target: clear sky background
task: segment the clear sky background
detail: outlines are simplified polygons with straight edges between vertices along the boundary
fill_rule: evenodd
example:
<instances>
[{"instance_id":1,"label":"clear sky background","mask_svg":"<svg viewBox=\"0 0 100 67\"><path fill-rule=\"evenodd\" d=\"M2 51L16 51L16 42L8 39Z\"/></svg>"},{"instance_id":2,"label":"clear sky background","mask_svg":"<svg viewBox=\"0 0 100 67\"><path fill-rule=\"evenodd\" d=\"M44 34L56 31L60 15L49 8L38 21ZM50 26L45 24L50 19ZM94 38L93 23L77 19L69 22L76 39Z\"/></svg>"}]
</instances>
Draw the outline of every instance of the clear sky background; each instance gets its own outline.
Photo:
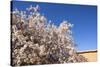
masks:
<instances>
[{"instance_id":1,"label":"clear sky background","mask_svg":"<svg viewBox=\"0 0 100 67\"><path fill-rule=\"evenodd\" d=\"M40 7L40 11L38 11L48 19L46 20L51 20L55 25L59 25L63 20L66 20L71 23L75 25L74 26L72 29L73 34L72 34L76 44L77 44L77 49L80 50L92 50L97 49L97 6L87 5L83 5L67 4L59 4L55 3L57 4L54 3L50 4L50 3L30 2L25 2L13 1L13 9L18 8L20 10L24 10L25 12L25 9L31 5L36 6L38 4Z\"/></svg>"}]
</instances>

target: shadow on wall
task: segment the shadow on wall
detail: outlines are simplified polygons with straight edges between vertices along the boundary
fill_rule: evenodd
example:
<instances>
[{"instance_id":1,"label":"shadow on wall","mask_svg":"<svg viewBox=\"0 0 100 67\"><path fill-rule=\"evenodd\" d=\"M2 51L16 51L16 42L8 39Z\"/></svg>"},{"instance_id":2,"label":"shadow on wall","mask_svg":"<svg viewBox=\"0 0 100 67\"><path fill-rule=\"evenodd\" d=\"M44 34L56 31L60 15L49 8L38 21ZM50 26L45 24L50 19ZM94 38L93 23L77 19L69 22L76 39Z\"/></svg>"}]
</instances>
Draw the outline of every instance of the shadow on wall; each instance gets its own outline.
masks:
<instances>
[{"instance_id":1,"label":"shadow on wall","mask_svg":"<svg viewBox=\"0 0 100 67\"><path fill-rule=\"evenodd\" d=\"M78 51L77 53L80 55L85 56L83 57L87 58L88 62L96 62L97 60L97 50L86 50L84 51Z\"/></svg>"}]
</instances>

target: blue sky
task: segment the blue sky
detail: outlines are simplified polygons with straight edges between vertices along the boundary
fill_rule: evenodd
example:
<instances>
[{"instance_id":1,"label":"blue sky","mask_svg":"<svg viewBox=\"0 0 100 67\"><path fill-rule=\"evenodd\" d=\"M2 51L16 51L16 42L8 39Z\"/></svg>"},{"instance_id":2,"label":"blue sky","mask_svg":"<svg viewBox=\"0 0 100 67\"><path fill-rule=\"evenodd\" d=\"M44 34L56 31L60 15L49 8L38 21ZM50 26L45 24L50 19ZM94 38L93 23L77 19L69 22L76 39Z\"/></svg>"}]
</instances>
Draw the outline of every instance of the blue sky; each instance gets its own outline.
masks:
<instances>
[{"instance_id":1,"label":"blue sky","mask_svg":"<svg viewBox=\"0 0 100 67\"><path fill-rule=\"evenodd\" d=\"M49 20L51 20L55 25L59 25L63 20L66 20L71 23L75 25L74 26L72 29L73 34L72 34L76 44L77 44L77 49L80 50L92 50L97 49L97 6L89 5L83 5L67 4L59 4L55 3L57 4L53 3L51 4L49 3L31 2L27 2L23 1L25 2L20 1L22 2L17 1L13 1L13 9L16 8L18 8L20 10L24 10L31 5L36 6L38 4L40 6L40 10L39 12L43 15Z\"/></svg>"}]
</instances>

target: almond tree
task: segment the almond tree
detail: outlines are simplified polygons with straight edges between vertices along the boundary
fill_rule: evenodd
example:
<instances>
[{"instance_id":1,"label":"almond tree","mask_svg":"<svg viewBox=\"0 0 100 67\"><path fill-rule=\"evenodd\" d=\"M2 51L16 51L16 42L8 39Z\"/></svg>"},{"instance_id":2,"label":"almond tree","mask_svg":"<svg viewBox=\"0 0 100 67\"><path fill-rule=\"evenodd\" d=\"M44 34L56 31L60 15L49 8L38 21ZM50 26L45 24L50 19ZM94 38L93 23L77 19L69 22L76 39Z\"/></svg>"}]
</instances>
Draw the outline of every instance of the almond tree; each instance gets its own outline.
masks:
<instances>
[{"instance_id":1,"label":"almond tree","mask_svg":"<svg viewBox=\"0 0 100 67\"><path fill-rule=\"evenodd\" d=\"M45 16L41 15L39 12L40 7L37 4L35 8L34 6L33 8L32 4L29 8L26 8L26 11L20 11L17 9L11 13L12 18L11 35L12 36L11 43L11 52L12 50L11 57L12 65L22 65L45 64L55 64L62 63L77 62L81 62L88 61L84 57L77 54L74 45L75 44L73 39L72 35L71 26L72 28L73 24L71 24L66 21L62 21L60 25L58 26L54 25L52 21L48 21Z\"/></svg>"}]
</instances>

